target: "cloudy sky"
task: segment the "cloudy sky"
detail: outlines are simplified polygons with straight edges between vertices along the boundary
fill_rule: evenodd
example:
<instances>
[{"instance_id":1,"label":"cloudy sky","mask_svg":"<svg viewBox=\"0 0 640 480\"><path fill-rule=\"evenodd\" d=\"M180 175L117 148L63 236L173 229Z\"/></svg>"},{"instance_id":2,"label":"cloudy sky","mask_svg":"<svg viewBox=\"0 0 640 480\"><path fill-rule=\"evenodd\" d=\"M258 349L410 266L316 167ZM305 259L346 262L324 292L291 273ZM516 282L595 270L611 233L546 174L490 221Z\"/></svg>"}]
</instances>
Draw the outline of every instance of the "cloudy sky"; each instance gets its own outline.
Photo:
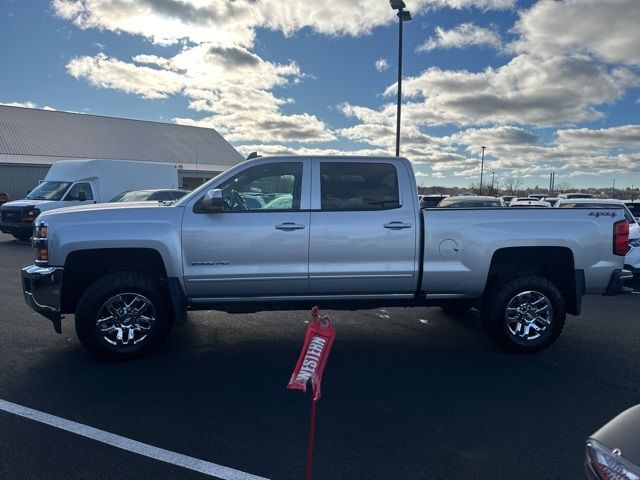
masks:
<instances>
[{"instance_id":1,"label":"cloudy sky","mask_svg":"<svg viewBox=\"0 0 640 480\"><path fill-rule=\"evenodd\" d=\"M290 153L327 153L394 154L397 59L397 19L385 0L0 0L0 103L213 127L245 154L255 150L263 154ZM556 184L567 182L575 186L599 185L640 186L640 0L405 0L414 20L405 24L402 141L402 153L415 163L418 183L465 186L478 181L480 146L486 144L486 172L495 172L497 178L513 174L523 177L527 185L547 185L549 172L556 171Z\"/></svg>"}]
</instances>

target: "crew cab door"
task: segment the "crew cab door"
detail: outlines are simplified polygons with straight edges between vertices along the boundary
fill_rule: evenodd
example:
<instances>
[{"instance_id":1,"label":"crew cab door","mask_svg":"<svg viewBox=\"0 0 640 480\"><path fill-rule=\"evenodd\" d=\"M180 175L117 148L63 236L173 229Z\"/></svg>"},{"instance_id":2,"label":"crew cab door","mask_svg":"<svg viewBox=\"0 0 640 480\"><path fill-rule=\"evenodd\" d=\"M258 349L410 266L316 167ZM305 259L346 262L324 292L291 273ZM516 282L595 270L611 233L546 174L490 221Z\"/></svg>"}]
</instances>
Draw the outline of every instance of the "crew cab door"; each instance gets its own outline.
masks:
<instances>
[{"instance_id":1,"label":"crew cab door","mask_svg":"<svg viewBox=\"0 0 640 480\"><path fill-rule=\"evenodd\" d=\"M188 297L193 298L257 297L309 294L308 272L310 180L311 173L305 160L284 159L259 161L244 169L223 177L209 188L221 189L227 206L223 211L212 213L200 212L194 207L185 212L182 229L183 268Z\"/></svg>"},{"instance_id":2,"label":"crew cab door","mask_svg":"<svg viewBox=\"0 0 640 480\"><path fill-rule=\"evenodd\" d=\"M417 222L417 192L409 187L406 167L401 163L387 160L339 161L328 159L314 163L309 268L311 294L336 296L371 295L410 295L415 292L417 283L417 245L420 226Z\"/></svg>"}]
</instances>

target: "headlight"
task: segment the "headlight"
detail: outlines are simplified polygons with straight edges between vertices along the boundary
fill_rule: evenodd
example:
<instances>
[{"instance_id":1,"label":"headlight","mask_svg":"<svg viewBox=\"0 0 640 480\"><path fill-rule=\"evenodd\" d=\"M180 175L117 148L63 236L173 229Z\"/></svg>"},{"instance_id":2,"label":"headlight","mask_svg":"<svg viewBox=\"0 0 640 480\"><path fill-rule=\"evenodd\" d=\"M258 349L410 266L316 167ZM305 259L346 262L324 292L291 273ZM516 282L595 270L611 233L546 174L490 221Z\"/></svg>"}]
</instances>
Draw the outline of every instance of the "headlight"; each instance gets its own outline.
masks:
<instances>
[{"instance_id":1,"label":"headlight","mask_svg":"<svg viewBox=\"0 0 640 480\"><path fill-rule=\"evenodd\" d=\"M621 451L618 449L610 450L594 440L590 440L587 444L587 461L590 467L600 480L640 480L640 468L624 458Z\"/></svg>"},{"instance_id":2,"label":"headlight","mask_svg":"<svg viewBox=\"0 0 640 480\"><path fill-rule=\"evenodd\" d=\"M22 219L20 219L24 222L31 222L35 221L35 220L41 212L38 208L32 207L27 207L27 208L23 210Z\"/></svg>"},{"instance_id":3,"label":"headlight","mask_svg":"<svg viewBox=\"0 0 640 480\"><path fill-rule=\"evenodd\" d=\"M38 265L46 265L48 262L48 229L47 225L43 224L39 224L34 227L34 232L33 236L32 243L36 251L35 255L36 257L34 262Z\"/></svg>"}]
</instances>

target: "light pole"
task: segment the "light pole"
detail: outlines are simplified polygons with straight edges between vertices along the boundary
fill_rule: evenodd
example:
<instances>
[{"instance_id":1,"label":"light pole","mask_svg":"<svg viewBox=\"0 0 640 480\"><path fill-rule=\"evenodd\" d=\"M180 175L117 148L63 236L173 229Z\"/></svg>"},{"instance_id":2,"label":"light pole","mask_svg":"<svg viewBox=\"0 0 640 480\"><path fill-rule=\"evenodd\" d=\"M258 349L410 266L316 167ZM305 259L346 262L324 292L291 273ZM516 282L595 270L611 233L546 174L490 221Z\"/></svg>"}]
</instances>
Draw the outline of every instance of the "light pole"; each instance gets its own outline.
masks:
<instances>
[{"instance_id":1,"label":"light pole","mask_svg":"<svg viewBox=\"0 0 640 480\"><path fill-rule=\"evenodd\" d=\"M480 186L480 195L482 195L483 179L484 159L484 155L486 147L485 146L481 146L482 152L481 163L481 167Z\"/></svg>"},{"instance_id":2,"label":"light pole","mask_svg":"<svg viewBox=\"0 0 640 480\"><path fill-rule=\"evenodd\" d=\"M495 172L492 172L492 176L491 189L491 193L493 193L494 187Z\"/></svg>"},{"instance_id":3,"label":"light pole","mask_svg":"<svg viewBox=\"0 0 640 480\"><path fill-rule=\"evenodd\" d=\"M391 9L398 10L397 15L399 19L399 37L398 60L397 103L397 115L396 138L396 156L400 156L400 134L401 112L401 97L402 75L402 48L403 26L403 22L411 20L411 15L409 11L405 10L406 6L403 0L390 0Z\"/></svg>"},{"instance_id":4,"label":"light pole","mask_svg":"<svg viewBox=\"0 0 640 480\"><path fill-rule=\"evenodd\" d=\"M612 197L610 198L615 198L615 185L616 181L614 178L613 180Z\"/></svg>"}]
</instances>

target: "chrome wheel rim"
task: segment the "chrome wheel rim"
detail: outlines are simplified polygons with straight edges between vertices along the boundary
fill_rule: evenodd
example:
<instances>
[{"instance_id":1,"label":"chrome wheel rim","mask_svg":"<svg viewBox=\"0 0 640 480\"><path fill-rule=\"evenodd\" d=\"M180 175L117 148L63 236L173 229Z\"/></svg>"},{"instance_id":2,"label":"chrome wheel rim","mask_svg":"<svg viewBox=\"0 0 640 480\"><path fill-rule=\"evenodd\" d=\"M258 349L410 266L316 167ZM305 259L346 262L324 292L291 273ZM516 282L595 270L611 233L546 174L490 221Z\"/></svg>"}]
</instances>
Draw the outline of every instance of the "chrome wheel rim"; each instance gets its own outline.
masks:
<instances>
[{"instance_id":1,"label":"chrome wheel rim","mask_svg":"<svg viewBox=\"0 0 640 480\"><path fill-rule=\"evenodd\" d=\"M96 321L96 328L98 333L104 341L113 346L122 348L135 346L146 340L155 327L156 321L156 311L150 300L138 293L123 293L112 297L105 301L99 310Z\"/></svg>"},{"instance_id":2,"label":"chrome wheel rim","mask_svg":"<svg viewBox=\"0 0 640 480\"><path fill-rule=\"evenodd\" d=\"M538 341L548 330L552 322L553 316L553 308L550 300L542 293L535 291L524 291L513 297L506 307L505 316L507 327L510 333L517 341L526 343Z\"/></svg>"}]
</instances>

